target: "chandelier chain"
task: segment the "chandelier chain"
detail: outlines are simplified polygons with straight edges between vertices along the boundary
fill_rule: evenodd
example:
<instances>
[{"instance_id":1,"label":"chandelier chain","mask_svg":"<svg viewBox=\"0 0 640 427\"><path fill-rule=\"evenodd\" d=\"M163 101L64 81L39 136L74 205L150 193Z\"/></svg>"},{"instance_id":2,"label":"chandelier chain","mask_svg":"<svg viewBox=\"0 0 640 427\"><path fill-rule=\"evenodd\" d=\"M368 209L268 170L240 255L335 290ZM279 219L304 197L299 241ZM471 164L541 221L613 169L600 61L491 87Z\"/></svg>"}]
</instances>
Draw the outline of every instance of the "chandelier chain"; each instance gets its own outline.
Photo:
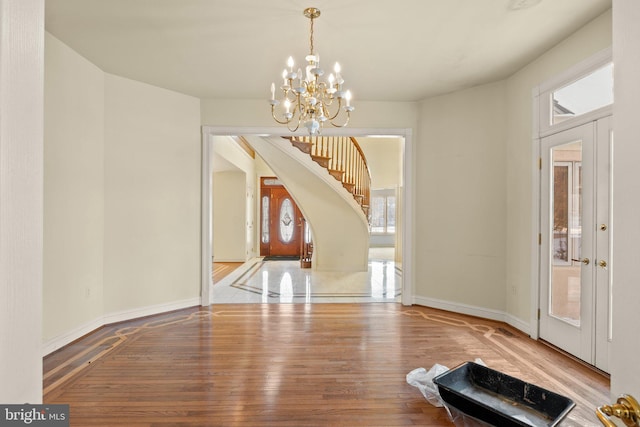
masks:
<instances>
[{"instance_id":1,"label":"chandelier chain","mask_svg":"<svg viewBox=\"0 0 640 427\"><path fill-rule=\"evenodd\" d=\"M312 16L310 19L310 54L313 55L314 55L314 37L313 39L314 31L314 19Z\"/></svg>"}]
</instances>

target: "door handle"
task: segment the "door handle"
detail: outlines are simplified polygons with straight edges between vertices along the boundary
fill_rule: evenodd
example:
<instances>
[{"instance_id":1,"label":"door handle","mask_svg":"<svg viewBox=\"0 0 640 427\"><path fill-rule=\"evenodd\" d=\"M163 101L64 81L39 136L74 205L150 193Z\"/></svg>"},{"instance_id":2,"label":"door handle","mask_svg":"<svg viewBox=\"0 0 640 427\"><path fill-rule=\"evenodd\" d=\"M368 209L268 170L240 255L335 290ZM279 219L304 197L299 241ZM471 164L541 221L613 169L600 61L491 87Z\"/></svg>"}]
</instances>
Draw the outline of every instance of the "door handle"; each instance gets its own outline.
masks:
<instances>
[{"instance_id":1,"label":"door handle","mask_svg":"<svg viewBox=\"0 0 640 427\"><path fill-rule=\"evenodd\" d=\"M598 262L598 266L606 270L607 268L607 262L605 260L601 260Z\"/></svg>"},{"instance_id":2,"label":"door handle","mask_svg":"<svg viewBox=\"0 0 640 427\"><path fill-rule=\"evenodd\" d=\"M617 403L610 405L604 405L596 409L596 414L601 423L605 426L610 427L616 427L616 424L609 418L615 416L623 421L625 425L631 427L640 425L640 406L633 396L629 395L623 395L618 398Z\"/></svg>"},{"instance_id":3,"label":"door handle","mask_svg":"<svg viewBox=\"0 0 640 427\"><path fill-rule=\"evenodd\" d=\"M572 259L574 258L570 259L575 262L580 262L584 264L585 265L589 265L590 261L589 258L577 259Z\"/></svg>"}]
</instances>

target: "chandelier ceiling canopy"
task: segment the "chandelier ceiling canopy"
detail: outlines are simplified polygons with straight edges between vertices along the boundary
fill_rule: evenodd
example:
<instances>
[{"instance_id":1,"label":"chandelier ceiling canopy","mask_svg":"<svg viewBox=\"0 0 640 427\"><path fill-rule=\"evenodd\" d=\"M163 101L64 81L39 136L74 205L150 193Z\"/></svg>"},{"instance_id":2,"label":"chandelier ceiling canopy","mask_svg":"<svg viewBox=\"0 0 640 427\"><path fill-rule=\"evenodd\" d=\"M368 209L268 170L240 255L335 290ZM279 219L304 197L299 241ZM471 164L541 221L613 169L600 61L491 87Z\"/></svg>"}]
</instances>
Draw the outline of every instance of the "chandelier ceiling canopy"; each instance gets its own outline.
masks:
<instances>
[{"instance_id":1,"label":"chandelier ceiling canopy","mask_svg":"<svg viewBox=\"0 0 640 427\"><path fill-rule=\"evenodd\" d=\"M300 68L295 70L293 57L288 57L287 66L282 73L282 84L279 88L280 99L276 99L276 85L272 82L270 103L272 116L277 123L286 124L291 133L297 131L301 124L308 129L310 135L319 134L326 121L336 127L343 127L347 125L354 108L351 104L351 92L344 89L340 66L336 61L333 71L325 80L320 79L326 74L320 66L320 55L314 52L314 19L318 18L321 13L319 9L310 6L302 12L310 21L309 53L305 58L307 64L304 71Z\"/></svg>"}]
</instances>

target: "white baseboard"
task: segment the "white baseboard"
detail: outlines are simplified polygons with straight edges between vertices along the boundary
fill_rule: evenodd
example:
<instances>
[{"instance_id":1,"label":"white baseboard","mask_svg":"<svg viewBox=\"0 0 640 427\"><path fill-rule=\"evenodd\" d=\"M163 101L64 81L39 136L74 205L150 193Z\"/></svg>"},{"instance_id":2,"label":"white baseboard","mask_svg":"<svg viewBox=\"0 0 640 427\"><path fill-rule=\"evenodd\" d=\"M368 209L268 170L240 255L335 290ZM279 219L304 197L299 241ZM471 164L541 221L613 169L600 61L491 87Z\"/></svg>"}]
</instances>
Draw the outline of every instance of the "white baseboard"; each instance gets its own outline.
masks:
<instances>
[{"instance_id":1,"label":"white baseboard","mask_svg":"<svg viewBox=\"0 0 640 427\"><path fill-rule=\"evenodd\" d=\"M109 314L103 316L104 323L105 325L138 318L162 313L200 305L200 297L193 298L145 307L132 309Z\"/></svg>"},{"instance_id":2,"label":"white baseboard","mask_svg":"<svg viewBox=\"0 0 640 427\"><path fill-rule=\"evenodd\" d=\"M523 321L523 320L509 314L504 313L506 317L505 322L511 326L530 336L531 336L531 325L527 322Z\"/></svg>"},{"instance_id":3,"label":"white baseboard","mask_svg":"<svg viewBox=\"0 0 640 427\"><path fill-rule=\"evenodd\" d=\"M162 313L200 305L200 297L196 297L179 301L132 309L104 315L72 330L51 339L44 343L42 351L43 357L57 350L91 332L105 325L133 319Z\"/></svg>"},{"instance_id":4,"label":"white baseboard","mask_svg":"<svg viewBox=\"0 0 640 427\"><path fill-rule=\"evenodd\" d=\"M98 318L65 333L51 339L44 343L43 346L42 353L43 357L59 349L104 325L102 318Z\"/></svg>"},{"instance_id":5,"label":"white baseboard","mask_svg":"<svg viewBox=\"0 0 640 427\"><path fill-rule=\"evenodd\" d=\"M419 305L448 311L456 313L469 315L492 320L500 321L504 322L528 335L530 330L530 325L526 322L502 311L494 310L481 307L468 305L449 301L423 297L414 296L413 303Z\"/></svg>"}]
</instances>

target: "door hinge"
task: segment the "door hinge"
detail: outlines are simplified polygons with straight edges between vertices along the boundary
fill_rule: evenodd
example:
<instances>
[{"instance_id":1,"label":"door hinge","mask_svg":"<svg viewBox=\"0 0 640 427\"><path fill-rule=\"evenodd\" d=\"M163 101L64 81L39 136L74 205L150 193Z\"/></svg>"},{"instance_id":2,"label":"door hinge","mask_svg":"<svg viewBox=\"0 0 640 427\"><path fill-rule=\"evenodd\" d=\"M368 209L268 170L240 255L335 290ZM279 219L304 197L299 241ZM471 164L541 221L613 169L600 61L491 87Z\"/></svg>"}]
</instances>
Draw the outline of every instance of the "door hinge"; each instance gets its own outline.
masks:
<instances>
[{"instance_id":1,"label":"door hinge","mask_svg":"<svg viewBox=\"0 0 640 427\"><path fill-rule=\"evenodd\" d=\"M541 245L542 241L542 237L540 232L538 235L538 244Z\"/></svg>"},{"instance_id":2,"label":"door hinge","mask_svg":"<svg viewBox=\"0 0 640 427\"><path fill-rule=\"evenodd\" d=\"M542 170L542 159L543 158L539 157L538 162L539 170Z\"/></svg>"},{"instance_id":3,"label":"door hinge","mask_svg":"<svg viewBox=\"0 0 640 427\"><path fill-rule=\"evenodd\" d=\"M538 320L540 319L541 315L541 311L539 308L537 311L537 316Z\"/></svg>"}]
</instances>

